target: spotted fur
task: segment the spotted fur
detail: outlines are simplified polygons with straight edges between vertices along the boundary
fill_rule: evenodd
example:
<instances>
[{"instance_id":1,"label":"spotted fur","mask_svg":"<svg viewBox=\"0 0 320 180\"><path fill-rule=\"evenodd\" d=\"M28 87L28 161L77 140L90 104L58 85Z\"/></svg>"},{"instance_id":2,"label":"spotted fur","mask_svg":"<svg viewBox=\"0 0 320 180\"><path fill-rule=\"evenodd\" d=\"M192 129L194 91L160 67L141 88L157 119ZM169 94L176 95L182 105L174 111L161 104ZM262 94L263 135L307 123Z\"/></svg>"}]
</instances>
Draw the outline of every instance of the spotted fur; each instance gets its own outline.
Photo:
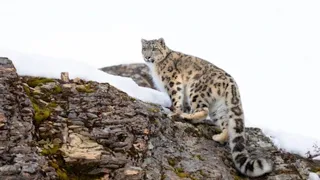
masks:
<instances>
[{"instance_id":1,"label":"spotted fur","mask_svg":"<svg viewBox=\"0 0 320 180\"><path fill-rule=\"evenodd\" d=\"M213 136L213 140L222 143L228 140L231 150L232 158L238 171L250 177L257 177L263 175L272 171L273 164L268 160L260 157L258 158L251 157L246 149L244 127L244 115L239 90L235 80L226 72L218 67L207 61L194 56L172 50L167 47L163 38L150 40L142 39L142 55L147 65L149 66L153 80L157 89L169 94L173 104L174 114L179 116L193 123L198 123L208 119L215 119L215 124L221 128L221 133ZM185 111L186 107L190 108L190 110Z\"/></svg>"}]
</instances>

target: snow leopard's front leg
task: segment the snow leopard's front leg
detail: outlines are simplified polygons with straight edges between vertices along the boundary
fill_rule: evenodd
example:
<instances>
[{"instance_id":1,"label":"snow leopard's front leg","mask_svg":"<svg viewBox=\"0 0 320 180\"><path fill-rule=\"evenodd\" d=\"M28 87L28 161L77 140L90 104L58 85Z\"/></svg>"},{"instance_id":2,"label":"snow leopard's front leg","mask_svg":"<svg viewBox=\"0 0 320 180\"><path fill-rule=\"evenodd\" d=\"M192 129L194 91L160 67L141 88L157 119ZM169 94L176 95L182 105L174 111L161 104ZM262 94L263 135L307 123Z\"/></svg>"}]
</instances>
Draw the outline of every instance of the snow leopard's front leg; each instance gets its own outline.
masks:
<instances>
[{"instance_id":1,"label":"snow leopard's front leg","mask_svg":"<svg viewBox=\"0 0 320 180\"><path fill-rule=\"evenodd\" d=\"M182 82L182 78L178 75L174 75L176 74L174 72L172 76L167 83L166 81L165 83L165 87L172 102L173 112L170 116L177 116L184 112L184 87Z\"/></svg>"}]
</instances>

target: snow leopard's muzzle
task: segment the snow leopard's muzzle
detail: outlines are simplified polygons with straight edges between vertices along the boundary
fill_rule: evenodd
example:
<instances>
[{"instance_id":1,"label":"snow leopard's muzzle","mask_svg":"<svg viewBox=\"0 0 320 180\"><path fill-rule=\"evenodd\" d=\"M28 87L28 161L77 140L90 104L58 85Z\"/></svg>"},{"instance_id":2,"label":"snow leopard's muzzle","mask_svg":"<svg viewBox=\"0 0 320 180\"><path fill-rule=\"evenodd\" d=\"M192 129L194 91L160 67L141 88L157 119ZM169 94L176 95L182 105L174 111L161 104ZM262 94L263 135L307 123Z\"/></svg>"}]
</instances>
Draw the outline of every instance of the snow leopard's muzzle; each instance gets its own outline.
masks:
<instances>
[{"instance_id":1,"label":"snow leopard's muzzle","mask_svg":"<svg viewBox=\"0 0 320 180\"><path fill-rule=\"evenodd\" d=\"M154 59L150 57L144 57L144 59L145 61L150 63L154 63Z\"/></svg>"}]
</instances>

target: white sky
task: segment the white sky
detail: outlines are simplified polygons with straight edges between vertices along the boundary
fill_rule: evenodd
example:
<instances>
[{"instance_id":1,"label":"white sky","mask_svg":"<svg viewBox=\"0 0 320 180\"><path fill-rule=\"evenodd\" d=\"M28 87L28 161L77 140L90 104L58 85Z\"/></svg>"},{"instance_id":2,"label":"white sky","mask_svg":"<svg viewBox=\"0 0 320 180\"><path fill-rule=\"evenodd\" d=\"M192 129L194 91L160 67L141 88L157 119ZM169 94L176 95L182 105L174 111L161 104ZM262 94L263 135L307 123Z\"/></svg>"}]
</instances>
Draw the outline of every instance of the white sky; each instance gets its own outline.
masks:
<instances>
[{"instance_id":1,"label":"white sky","mask_svg":"<svg viewBox=\"0 0 320 180\"><path fill-rule=\"evenodd\" d=\"M143 62L140 51L140 38L150 39L163 37L170 48L207 59L224 69L234 76L239 84L248 125L261 126L292 132L302 132L305 136L320 137L320 121L319 116L320 88L319 84L320 73L319 69L320 65L320 0L313 0L273 0L263 1L251 0L217 1L209 0L205 1L171 0L152 1L132 0L103 1L57 0L53 1L33 0L24 1L12 0L2 0L0 4L0 48L4 48L23 52L34 53L55 57L69 58L87 63L97 68L109 65L134 62Z\"/></svg>"}]
</instances>

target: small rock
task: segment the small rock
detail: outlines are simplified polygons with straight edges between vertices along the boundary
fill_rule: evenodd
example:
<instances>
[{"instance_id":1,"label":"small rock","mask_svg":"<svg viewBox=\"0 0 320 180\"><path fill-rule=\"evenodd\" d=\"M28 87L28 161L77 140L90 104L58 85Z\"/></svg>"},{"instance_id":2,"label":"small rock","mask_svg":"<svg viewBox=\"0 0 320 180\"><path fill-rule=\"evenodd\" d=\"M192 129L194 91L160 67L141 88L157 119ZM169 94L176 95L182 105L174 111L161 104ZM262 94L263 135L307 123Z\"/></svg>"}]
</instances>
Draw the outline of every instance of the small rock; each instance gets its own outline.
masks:
<instances>
[{"instance_id":1,"label":"small rock","mask_svg":"<svg viewBox=\"0 0 320 180\"><path fill-rule=\"evenodd\" d=\"M101 180L110 180L109 175L110 174L105 174L104 176L99 179Z\"/></svg>"},{"instance_id":2,"label":"small rock","mask_svg":"<svg viewBox=\"0 0 320 180\"><path fill-rule=\"evenodd\" d=\"M98 117L98 116L92 113L87 113L87 117L93 119Z\"/></svg>"},{"instance_id":3,"label":"small rock","mask_svg":"<svg viewBox=\"0 0 320 180\"><path fill-rule=\"evenodd\" d=\"M5 57L0 57L0 65L5 65L12 64L12 61Z\"/></svg>"},{"instance_id":4,"label":"small rock","mask_svg":"<svg viewBox=\"0 0 320 180\"><path fill-rule=\"evenodd\" d=\"M307 164L303 161L299 160L297 160L295 164L294 164L299 173L303 179L307 179L309 175L309 168Z\"/></svg>"},{"instance_id":5,"label":"small rock","mask_svg":"<svg viewBox=\"0 0 320 180\"><path fill-rule=\"evenodd\" d=\"M65 120L65 118L69 117L68 116L66 112L65 111L61 111L60 114L61 117L63 117L63 121L62 119L63 123Z\"/></svg>"},{"instance_id":6,"label":"small rock","mask_svg":"<svg viewBox=\"0 0 320 180\"><path fill-rule=\"evenodd\" d=\"M133 144L134 148L138 151L141 152L145 151L147 147L146 142L145 142L141 140L139 140L139 141Z\"/></svg>"},{"instance_id":7,"label":"small rock","mask_svg":"<svg viewBox=\"0 0 320 180\"><path fill-rule=\"evenodd\" d=\"M38 128L40 132L46 132L47 130L47 128L45 127L40 127Z\"/></svg>"},{"instance_id":8,"label":"small rock","mask_svg":"<svg viewBox=\"0 0 320 180\"><path fill-rule=\"evenodd\" d=\"M120 165L114 164L107 164L103 166L110 169L117 169L121 167Z\"/></svg>"},{"instance_id":9,"label":"small rock","mask_svg":"<svg viewBox=\"0 0 320 180\"><path fill-rule=\"evenodd\" d=\"M137 114L133 111L129 111L131 112L124 112L124 114L128 116L133 116Z\"/></svg>"},{"instance_id":10,"label":"small rock","mask_svg":"<svg viewBox=\"0 0 320 180\"><path fill-rule=\"evenodd\" d=\"M52 129L48 132L50 132L50 134L56 134L60 132L61 131L56 129Z\"/></svg>"},{"instance_id":11,"label":"small rock","mask_svg":"<svg viewBox=\"0 0 320 180\"><path fill-rule=\"evenodd\" d=\"M7 121L7 119L5 115L3 115L5 114L0 112L0 123L6 123Z\"/></svg>"},{"instance_id":12,"label":"small rock","mask_svg":"<svg viewBox=\"0 0 320 180\"><path fill-rule=\"evenodd\" d=\"M17 146L12 148L11 148L9 152L13 154L27 154L32 152L32 149L30 147L22 146Z\"/></svg>"},{"instance_id":13,"label":"small rock","mask_svg":"<svg viewBox=\"0 0 320 180\"><path fill-rule=\"evenodd\" d=\"M84 126L84 122L80 119L73 119L72 122L73 125Z\"/></svg>"},{"instance_id":14,"label":"small rock","mask_svg":"<svg viewBox=\"0 0 320 180\"><path fill-rule=\"evenodd\" d=\"M147 135L150 133L149 129L144 129L143 133Z\"/></svg>"},{"instance_id":15,"label":"small rock","mask_svg":"<svg viewBox=\"0 0 320 180\"><path fill-rule=\"evenodd\" d=\"M78 85L76 85L76 89L78 89L85 90L86 88L86 86L82 84Z\"/></svg>"},{"instance_id":16,"label":"small rock","mask_svg":"<svg viewBox=\"0 0 320 180\"><path fill-rule=\"evenodd\" d=\"M0 128L6 127L5 126L5 124L4 123L0 123Z\"/></svg>"},{"instance_id":17,"label":"small rock","mask_svg":"<svg viewBox=\"0 0 320 180\"><path fill-rule=\"evenodd\" d=\"M69 77L69 73L67 72L61 72L61 80L66 83L68 83L70 81Z\"/></svg>"},{"instance_id":18,"label":"small rock","mask_svg":"<svg viewBox=\"0 0 320 180\"><path fill-rule=\"evenodd\" d=\"M85 113L79 113L78 118L80 118L84 120L85 120L89 119L87 118L87 114Z\"/></svg>"},{"instance_id":19,"label":"small rock","mask_svg":"<svg viewBox=\"0 0 320 180\"><path fill-rule=\"evenodd\" d=\"M21 112L24 113L32 113L32 112L31 108L26 107L22 109ZM0 120L1 122L1 118L0 116Z\"/></svg>"},{"instance_id":20,"label":"small rock","mask_svg":"<svg viewBox=\"0 0 320 180\"><path fill-rule=\"evenodd\" d=\"M57 83L55 82L48 82L50 83L43 84L40 89L51 90L53 90L57 85Z\"/></svg>"},{"instance_id":21,"label":"small rock","mask_svg":"<svg viewBox=\"0 0 320 180\"><path fill-rule=\"evenodd\" d=\"M0 169L0 176L3 175L1 176L8 175L14 175L19 174L21 170L21 166L17 165L3 165L5 166L1 166Z\"/></svg>"},{"instance_id":22,"label":"small rock","mask_svg":"<svg viewBox=\"0 0 320 180\"><path fill-rule=\"evenodd\" d=\"M75 83L79 83L77 84L81 83L81 79L79 78L74 78L73 81Z\"/></svg>"},{"instance_id":23,"label":"small rock","mask_svg":"<svg viewBox=\"0 0 320 180\"><path fill-rule=\"evenodd\" d=\"M9 111L13 109L13 107L9 105L5 105L4 107L4 111L5 110Z\"/></svg>"},{"instance_id":24,"label":"small rock","mask_svg":"<svg viewBox=\"0 0 320 180\"><path fill-rule=\"evenodd\" d=\"M60 123L54 123L52 124L56 127L61 127L63 125Z\"/></svg>"},{"instance_id":25,"label":"small rock","mask_svg":"<svg viewBox=\"0 0 320 180\"><path fill-rule=\"evenodd\" d=\"M60 150L65 153L65 156L68 157L67 161L72 161L77 159L81 159L94 160L100 159L102 152L104 152L105 151L103 146L92 140L79 134L73 133L69 135L68 140L69 144L63 144Z\"/></svg>"},{"instance_id":26,"label":"small rock","mask_svg":"<svg viewBox=\"0 0 320 180\"><path fill-rule=\"evenodd\" d=\"M148 144L148 149L151 150L155 147L153 145L150 141Z\"/></svg>"},{"instance_id":27,"label":"small rock","mask_svg":"<svg viewBox=\"0 0 320 180\"><path fill-rule=\"evenodd\" d=\"M71 125L67 127L70 129L74 129L83 128L81 126L75 125Z\"/></svg>"},{"instance_id":28,"label":"small rock","mask_svg":"<svg viewBox=\"0 0 320 180\"><path fill-rule=\"evenodd\" d=\"M110 173L110 170L106 168L95 168L95 169L89 172L88 174L91 175L98 175L102 173L105 174Z\"/></svg>"},{"instance_id":29,"label":"small rock","mask_svg":"<svg viewBox=\"0 0 320 180\"><path fill-rule=\"evenodd\" d=\"M91 137L92 136L89 132L85 131L81 131L79 134L87 137Z\"/></svg>"},{"instance_id":30,"label":"small rock","mask_svg":"<svg viewBox=\"0 0 320 180\"><path fill-rule=\"evenodd\" d=\"M73 112L71 112L68 114L68 118L71 119L77 118L77 113Z\"/></svg>"},{"instance_id":31,"label":"small rock","mask_svg":"<svg viewBox=\"0 0 320 180\"><path fill-rule=\"evenodd\" d=\"M112 114L112 112L105 112L101 114L103 118L105 118Z\"/></svg>"},{"instance_id":32,"label":"small rock","mask_svg":"<svg viewBox=\"0 0 320 180\"><path fill-rule=\"evenodd\" d=\"M74 87L76 86L72 87L70 91L74 94L77 94L78 92L76 88Z\"/></svg>"},{"instance_id":33,"label":"small rock","mask_svg":"<svg viewBox=\"0 0 320 180\"><path fill-rule=\"evenodd\" d=\"M33 163L29 164L22 166L22 172L31 173L31 174L36 172L38 168L38 164L36 163Z\"/></svg>"},{"instance_id":34,"label":"small rock","mask_svg":"<svg viewBox=\"0 0 320 180\"><path fill-rule=\"evenodd\" d=\"M71 89L74 85L75 84L63 84L62 87L63 88L67 89Z\"/></svg>"},{"instance_id":35,"label":"small rock","mask_svg":"<svg viewBox=\"0 0 320 180\"><path fill-rule=\"evenodd\" d=\"M58 107L54 108L54 111L59 112L61 112L62 114L63 110L60 106L56 106Z\"/></svg>"},{"instance_id":36,"label":"small rock","mask_svg":"<svg viewBox=\"0 0 320 180\"><path fill-rule=\"evenodd\" d=\"M43 105L43 106L47 106L49 103L41 99L39 99L39 103Z\"/></svg>"},{"instance_id":37,"label":"small rock","mask_svg":"<svg viewBox=\"0 0 320 180\"><path fill-rule=\"evenodd\" d=\"M62 140L58 138L56 138L53 140L53 144L58 144L62 143Z\"/></svg>"},{"instance_id":38,"label":"small rock","mask_svg":"<svg viewBox=\"0 0 320 180\"><path fill-rule=\"evenodd\" d=\"M128 176L135 175L139 174L142 170L142 168L138 167L134 167L132 166L128 168L124 171L125 175L130 175Z\"/></svg>"},{"instance_id":39,"label":"small rock","mask_svg":"<svg viewBox=\"0 0 320 180\"><path fill-rule=\"evenodd\" d=\"M39 86L35 86L37 87L33 88L33 92L39 94L43 95L42 91L41 93L41 88ZM31 88L30 87L30 89L31 89Z\"/></svg>"}]
</instances>

